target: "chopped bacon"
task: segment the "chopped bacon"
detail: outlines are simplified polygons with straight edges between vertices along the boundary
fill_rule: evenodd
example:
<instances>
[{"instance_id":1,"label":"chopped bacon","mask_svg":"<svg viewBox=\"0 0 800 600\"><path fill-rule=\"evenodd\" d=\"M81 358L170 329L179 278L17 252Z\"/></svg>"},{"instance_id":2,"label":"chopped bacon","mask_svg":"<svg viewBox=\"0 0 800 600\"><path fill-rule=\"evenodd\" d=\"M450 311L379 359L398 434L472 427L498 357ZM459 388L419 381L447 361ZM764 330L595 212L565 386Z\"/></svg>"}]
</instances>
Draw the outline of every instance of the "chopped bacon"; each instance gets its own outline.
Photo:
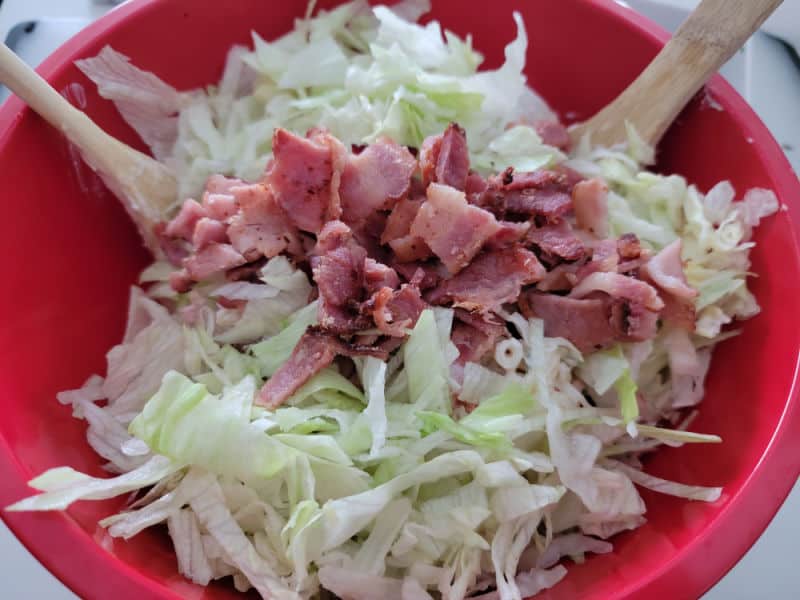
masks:
<instances>
[{"instance_id":1,"label":"chopped bacon","mask_svg":"<svg viewBox=\"0 0 800 600\"><path fill-rule=\"evenodd\" d=\"M432 256L431 250L422 238L411 234L390 241L389 243L398 261L406 263L426 259Z\"/></svg>"},{"instance_id":2,"label":"chopped bacon","mask_svg":"<svg viewBox=\"0 0 800 600\"><path fill-rule=\"evenodd\" d=\"M246 263L246 259L229 244L212 242L184 260L184 267L193 281L200 281Z\"/></svg>"},{"instance_id":3,"label":"chopped bacon","mask_svg":"<svg viewBox=\"0 0 800 600\"><path fill-rule=\"evenodd\" d=\"M576 183L572 191L572 202L578 227L590 232L601 238L606 238L608 234L608 207L607 202L608 186L602 179L594 178Z\"/></svg>"},{"instance_id":4,"label":"chopped bacon","mask_svg":"<svg viewBox=\"0 0 800 600\"><path fill-rule=\"evenodd\" d=\"M577 272L577 277L580 281L593 273L602 272L617 272L619 261L619 257L617 247L617 243L612 239L593 241L591 251L591 260L579 268Z\"/></svg>"},{"instance_id":5,"label":"chopped bacon","mask_svg":"<svg viewBox=\"0 0 800 600\"><path fill-rule=\"evenodd\" d=\"M409 191L411 178L416 168L416 161L407 149L386 138L382 138L370 145L360 154L350 156L342 173L340 192L342 207L342 220L350 224L359 223L378 210L388 209Z\"/></svg>"},{"instance_id":6,"label":"chopped bacon","mask_svg":"<svg viewBox=\"0 0 800 600\"><path fill-rule=\"evenodd\" d=\"M342 334L348 334L369 327L368 319L359 314L360 303L365 300L364 277L364 266L367 253L352 237L350 229L340 221L328 222L320 234L315 255L311 259L313 277L318 287L320 298L318 319L322 329Z\"/></svg>"},{"instance_id":7,"label":"chopped bacon","mask_svg":"<svg viewBox=\"0 0 800 600\"><path fill-rule=\"evenodd\" d=\"M388 262L389 256L389 250L381 244L380 238L387 225L388 214L386 211L375 211L358 224L353 226L353 233L354 237L361 246L366 249L369 255L381 262Z\"/></svg>"},{"instance_id":8,"label":"chopped bacon","mask_svg":"<svg viewBox=\"0 0 800 600\"><path fill-rule=\"evenodd\" d=\"M629 301L625 299L611 299L612 313L612 323L619 332L619 340L624 341L642 341L655 337L660 312L648 309L640 303Z\"/></svg>"},{"instance_id":9,"label":"chopped bacon","mask_svg":"<svg viewBox=\"0 0 800 600\"><path fill-rule=\"evenodd\" d=\"M314 233L318 233L329 218L338 218L337 210L339 202L338 187L334 188L335 178L333 144L325 142L331 137L321 133L314 134L312 139L301 138L281 128L276 128L273 137L273 149L274 159L266 174L266 178L271 187L279 206L283 209L290 220L301 230Z\"/></svg>"},{"instance_id":10,"label":"chopped bacon","mask_svg":"<svg viewBox=\"0 0 800 600\"><path fill-rule=\"evenodd\" d=\"M456 273L466 266L478 253L486 241L498 231L499 225L491 213L467 203L464 193L448 186L434 183L427 188L428 199L420 208L411 227L411 235L420 236L451 273Z\"/></svg>"},{"instance_id":11,"label":"chopped bacon","mask_svg":"<svg viewBox=\"0 0 800 600\"><path fill-rule=\"evenodd\" d=\"M440 304L446 302L452 302L454 306L473 311L487 312L505 303L515 301L519 295L522 286L539 281L545 274L545 270L534 254L520 247L515 247L502 250L490 251L481 254L468 266L455 276L442 282L430 295L428 299L431 303Z\"/></svg>"},{"instance_id":12,"label":"chopped bacon","mask_svg":"<svg viewBox=\"0 0 800 600\"><path fill-rule=\"evenodd\" d=\"M620 258L628 261L638 259L643 254L643 249L637 236L632 233L625 233L618 238L617 243L617 251Z\"/></svg>"},{"instance_id":13,"label":"chopped bacon","mask_svg":"<svg viewBox=\"0 0 800 600\"><path fill-rule=\"evenodd\" d=\"M526 237L527 242L539 250L542 261L550 265L556 265L563 261L574 261L583 257L586 251L583 243L573 232L569 224L565 220L555 224L548 224L530 230Z\"/></svg>"},{"instance_id":14,"label":"chopped bacon","mask_svg":"<svg viewBox=\"0 0 800 600\"><path fill-rule=\"evenodd\" d=\"M465 185L465 193L468 200L471 204L475 204L479 202L481 195L487 190L488 184L486 180L481 175L474 171L470 171L467 177Z\"/></svg>"},{"instance_id":15,"label":"chopped bacon","mask_svg":"<svg viewBox=\"0 0 800 600\"><path fill-rule=\"evenodd\" d=\"M697 317L694 302L693 300L677 298L669 294L665 294L663 298L664 302L664 307L660 314L663 320L675 326L690 332L695 330Z\"/></svg>"},{"instance_id":16,"label":"chopped bacon","mask_svg":"<svg viewBox=\"0 0 800 600\"><path fill-rule=\"evenodd\" d=\"M274 196L266 185L259 183L234 187L230 190L241 210L230 221L227 233L234 248L250 262L261 256L271 258L285 251L298 255L302 253L298 231L276 201Z\"/></svg>"},{"instance_id":17,"label":"chopped bacon","mask_svg":"<svg viewBox=\"0 0 800 600\"><path fill-rule=\"evenodd\" d=\"M679 299L693 300L698 294L697 290L688 285L683 269L683 265L681 259L682 241L678 238L659 252L646 263L642 268L645 274L653 281L656 286L665 292Z\"/></svg>"},{"instance_id":18,"label":"chopped bacon","mask_svg":"<svg viewBox=\"0 0 800 600\"><path fill-rule=\"evenodd\" d=\"M219 174L212 174L206 181L205 189L208 194L229 194L231 189L231 188L245 184L243 180L236 178L232 178Z\"/></svg>"},{"instance_id":19,"label":"chopped bacon","mask_svg":"<svg viewBox=\"0 0 800 600\"><path fill-rule=\"evenodd\" d=\"M288 360L276 370L274 374L264 384L255 400L255 404L270 409L276 408L282 404L290 397L303 385L323 369L331 364L337 353L337 343L331 337L314 330L308 330L299 340Z\"/></svg>"},{"instance_id":20,"label":"chopped bacon","mask_svg":"<svg viewBox=\"0 0 800 600\"><path fill-rule=\"evenodd\" d=\"M390 214L386 222L386 226L381 237L381 243L389 245L400 262L409 262L429 258L432 254L430 249L422 238L409 233L424 198L402 198L397 203Z\"/></svg>"},{"instance_id":21,"label":"chopped bacon","mask_svg":"<svg viewBox=\"0 0 800 600\"><path fill-rule=\"evenodd\" d=\"M609 303L602 299L576 299L550 294L545 294L531 290L524 292L519 301L522 314L527 318L537 317L543 320L545 335L552 337L561 337L570 341L582 352L593 351L607 346L617 340L618 332L612 325Z\"/></svg>"},{"instance_id":22,"label":"chopped bacon","mask_svg":"<svg viewBox=\"0 0 800 600\"><path fill-rule=\"evenodd\" d=\"M559 148L563 150L568 150L571 142L570 137L566 128L563 124L556 120L539 120L534 122L533 127L536 132L545 144Z\"/></svg>"},{"instance_id":23,"label":"chopped bacon","mask_svg":"<svg viewBox=\"0 0 800 600\"><path fill-rule=\"evenodd\" d=\"M352 246L356 244L353 238L353 233L349 226L340 221L330 221L325 226L318 236L315 249L316 253L319 254L335 249L342 246Z\"/></svg>"},{"instance_id":24,"label":"chopped bacon","mask_svg":"<svg viewBox=\"0 0 800 600\"><path fill-rule=\"evenodd\" d=\"M580 281L573 289L570 294L571 298L580 299L596 291L603 292L614 298L622 298L642 305L648 309L658 311L664 307L664 303L654 288L646 282L613 272L595 272Z\"/></svg>"},{"instance_id":25,"label":"chopped bacon","mask_svg":"<svg viewBox=\"0 0 800 600\"><path fill-rule=\"evenodd\" d=\"M228 270L225 275L226 280L231 281L248 281L257 282L259 281L256 276L260 273L261 269L266 265L267 259L263 257L259 259L238 267Z\"/></svg>"},{"instance_id":26,"label":"chopped bacon","mask_svg":"<svg viewBox=\"0 0 800 600\"><path fill-rule=\"evenodd\" d=\"M640 270L644 279L650 282L663 292L663 297L665 305L662 315L664 320L687 331L693 331L696 324L696 314L694 302L698 292L687 283L681 258L682 242L678 239L664 248L643 265Z\"/></svg>"},{"instance_id":27,"label":"chopped bacon","mask_svg":"<svg viewBox=\"0 0 800 600\"><path fill-rule=\"evenodd\" d=\"M555 165L552 170L564 176L564 182L567 188L571 189L579 182L585 179L583 175L577 171L563 164Z\"/></svg>"},{"instance_id":28,"label":"chopped bacon","mask_svg":"<svg viewBox=\"0 0 800 600\"><path fill-rule=\"evenodd\" d=\"M195 226L192 238L192 243L196 250L201 249L212 242L225 243L229 241L226 231L226 226L221 222L211 218L204 217L199 220Z\"/></svg>"},{"instance_id":29,"label":"chopped bacon","mask_svg":"<svg viewBox=\"0 0 800 600\"><path fill-rule=\"evenodd\" d=\"M507 333L505 326L491 313L476 314L460 309L455 309L455 320L451 337L454 344L459 351L458 362L462 365L468 362L479 362L487 353L493 349L499 339Z\"/></svg>"},{"instance_id":30,"label":"chopped bacon","mask_svg":"<svg viewBox=\"0 0 800 600\"><path fill-rule=\"evenodd\" d=\"M487 241L487 245L491 248L502 248L514 245L519 242L523 241L531 228L531 222L525 222L521 223L506 221L500 221L498 229L492 237Z\"/></svg>"},{"instance_id":31,"label":"chopped bacon","mask_svg":"<svg viewBox=\"0 0 800 600\"><path fill-rule=\"evenodd\" d=\"M188 243L182 239L169 236L166 234L167 222L160 222L154 226L153 231L159 243L159 246L164 255L171 264L177 267L182 266L183 260L191 254L191 249Z\"/></svg>"},{"instance_id":32,"label":"chopped bacon","mask_svg":"<svg viewBox=\"0 0 800 600\"><path fill-rule=\"evenodd\" d=\"M203 196L203 205L209 217L219 221L225 221L236 214L237 210L236 200L232 194L213 193L205 192Z\"/></svg>"},{"instance_id":33,"label":"chopped bacon","mask_svg":"<svg viewBox=\"0 0 800 600\"><path fill-rule=\"evenodd\" d=\"M405 280L416 286L421 290L427 290L436 287L447 275L445 268L440 263L427 261L429 262L395 262L392 266Z\"/></svg>"},{"instance_id":34,"label":"chopped bacon","mask_svg":"<svg viewBox=\"0 0 800 600\"><path fill-rule=\"evenodd\" d=\"M395 337L406 337L408 329L413 328L422 311L427 307L426 303L422 299L418 288L410 284L403 284L399 290L393 290L388 287L383 287L373 295L370 302L372 315L377 326L384 334Z\"/></svg>"},{"instance_id":35,"label":"chopped bacon","mask_svg":"<svg viewBox=\"0 0 800 600\"><path fill-rule=\"evenodd\" d=\"M435 182L436 174L436 165L442 141L442 134L427 137L423 142L419 151L419 165L422 178L423 187L427 187L430 183Z\"/></svg>"},{"instance_id":36,"label":"chopped bacon","mask_svg":"<svg viewBox=\"0 0 800 600\"><path fill-rule=\"evenodd\" d=\"M412 224L422 203L425 198L410 198L406 197L400 199L395 205L386 221L386 225L381 237L381 243L386 244L393 240L406 236L409 232Z\"/></svg>"},{"instance_id":37,"label":"chopped bacon","mask_svg":"<svg viewBox=\"0 0 800 600\"><path fill-rule=\"evenodd\" d=\"M366 289L369 294L373 294L382 288L388 288L393 290L399 287L400 283L399 278L395 270L388 266L368 257L364 263L364 281Z\"/></svg>"},{"instance_id":38,"label":"chopped bacon","mask_svg":"<svg viewBox=\"0 0 800 600\"><path fill-rule=\"evenodd\" d=\"M172 220L168 222L164 233L169 237L178 238L191 241L195 226L200 219L207 216L206 210L199 203L192 199L187 199L184 202L178 214Z\"/></svg>"},{"instance_id":39,"label":"chopped bacon","mask_svg":"<svg viewBox=\"0 0 800 600\"><path fill-rule=\"evenodd\" d=\"M180 269L169 274L169 282L172 289L179 293L186 293L191 289L193 282L186 269Z\"/></svg>"},{"instance_id":40,"label":"chopped bacon","mask_svg":"<svg viewBox=\"0 0 800 600\"><path fill-rule=\"evenodd\" d=\"M510 167L504 173L490 178L486 190L476 203L494 213L500 219L525 219L537 217L547 222L557 222L572 210L572 201L566 175L552 170L540 170L524 173L514 173Z\"/></svg>"},{"instance_id":41,"label":"chopped bacon","mask_svg":"<svg viewBox=\"0 0 800 600\"><path fill-rule=\"evenodd\" d=\"M461 191L465 190L469 169L469 155L467 145L466 135L463 128L452 122L442 134L429 137L424 141L420 150L420 164L424 186L434 182L450 186Z\"/></svg>"},{"instance_id":42,"label":"chopped bacon","mask_svg":"<svg viewBox=\"0 0 800 600\"><path fill-rule=\"evenodd\" d=\"M579 263L561 263L549 271L540 281L536 283L536 289L544 292L553 291L561 291L570 290L577 282L579 278L577 273L585 266Z\"/></svg>"},{"instance_id":43,"label":"chopped bacon","mask_svg":"<svg viewBox=\"0 0 800 600\"><path fill-rule=\"evenodd\" d=\"M465 131L455 123L451 123L442 135L442 139L436 162L435 174L437 182L464 191L469 170L469 156Z\"/></svg>"},{"instance_id":44,"label":"chopped bacon","mask_svg":"<svg viewBox=\"0 0 800 600\"><path fill-rule=\"evenodd\" d=\"M582 352L589 352L606 347L618 341L640 341L652 338L656 332L658 313L644 308L641 304L607 297L597 297L578 299L528 290L519 298L520 310L526 318L537 317L544 321L545 335L552 337L562 337L570 341Z\"/></svg>"}]
</instances>

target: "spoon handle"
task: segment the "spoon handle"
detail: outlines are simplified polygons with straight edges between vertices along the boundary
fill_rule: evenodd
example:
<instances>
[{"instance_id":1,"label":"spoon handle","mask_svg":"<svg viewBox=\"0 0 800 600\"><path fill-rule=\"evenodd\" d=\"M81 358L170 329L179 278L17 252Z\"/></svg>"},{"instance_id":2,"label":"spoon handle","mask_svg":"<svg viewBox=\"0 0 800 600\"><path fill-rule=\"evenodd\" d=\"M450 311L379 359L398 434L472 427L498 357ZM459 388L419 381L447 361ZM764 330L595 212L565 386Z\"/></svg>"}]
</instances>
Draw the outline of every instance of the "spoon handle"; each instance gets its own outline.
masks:
<instances>
[{"instance_id":1,"label":"spoon handle","mask_svg":"<svg viewBox=\"0 0 800 600\"><path fill-rule=\"evenodd\" d=\"M82 112L76 108L41 78L5 45L0 43L0 81L4 84L50 124L62 133L81 150L84 157L93 168L108 173L116 172L130 161L131 153L141 154L107 134Z\"/></svg>"},{"instance_id":2,"label":"spoon handle","mask_svg":"<svg viewBox=\"0 0 800 600\"><path fill-rule=\"evenodd\" d=\"M611 146L626 140L625 122L632 124L644 141L654 147L681 110L705 83L745 42L780 4L783 0L703 0L648 66L618 97L589 120L570 129L573 142L577 142L587 133L591 133L591 142L596 145Z\"/></svg>"},{"instance_id":3,"label":"spoon handle","mask_svg":"<svg viewBox=\"0 0 800 600\"><path fill-rule=\"evenodd\" d=\"M106 133L84 113L73 106L6 46L0 42L0 82L4 84L37 113L78 147L85 162L100 175L108 186L120 199L138 227L145 243L154 253L158 253L158 244L153 233L153 225L161 220L176 198L176 183L173 174L163 165L152 158L128 146Z\"/></svg>"}]
</instances>

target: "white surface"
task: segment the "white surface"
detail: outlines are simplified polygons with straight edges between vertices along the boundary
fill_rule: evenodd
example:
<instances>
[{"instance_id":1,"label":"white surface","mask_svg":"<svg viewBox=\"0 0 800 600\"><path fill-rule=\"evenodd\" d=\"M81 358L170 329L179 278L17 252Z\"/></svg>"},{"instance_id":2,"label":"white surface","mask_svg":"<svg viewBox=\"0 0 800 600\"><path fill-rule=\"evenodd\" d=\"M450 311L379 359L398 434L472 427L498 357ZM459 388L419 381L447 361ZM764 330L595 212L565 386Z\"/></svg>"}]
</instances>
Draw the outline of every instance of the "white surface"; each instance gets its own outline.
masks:
<instances>
[{"instance_id":1,"label":"white surface","mask_svg":"<svg viewBox=\"0 0 800 600\"><path fill-rule=\"evenodd\" d=\"M800 172L800 72L780 43L763 35L756 38L723 69L723 73L753 106L785 149L796 171ZM772 523L754 546L729 574L705 596L702 600L747 600L767 596L772 600L791 600L800 598L800 569L797 565L796 541L800 535L800 484L796 486ZM84 19L96 16L103 11L84 0L5 0L0 11L0 39L15 23L39 16L55 17L37 27L39 43L33 38L22 41L19 50L34 64L74 32ZM35 560L0 521L0 578L3 582L3 600L73 600L77 597L69 591ZM685 14L666 5L691 6L696 0L628 0L627 2L672 30ZM780 17L769 24L778 32L785 33L800 45L800 15L800 0L785 0Z\"/></svg>"},{"instance_id":2,"label":"white surface","mask_svg":"<svg viewBox=\"0 0 800 600\"><path fill-rule=\"evenodd\" d=\"M771 34L777 36L794 45L800 52L800 0L784 0L769 19L764 23L762 29ZM700 0L621 0L623 4L635 5L640 4L662 5L681 9L684 13L697 5Z\"/></svg>"}]
</instances>

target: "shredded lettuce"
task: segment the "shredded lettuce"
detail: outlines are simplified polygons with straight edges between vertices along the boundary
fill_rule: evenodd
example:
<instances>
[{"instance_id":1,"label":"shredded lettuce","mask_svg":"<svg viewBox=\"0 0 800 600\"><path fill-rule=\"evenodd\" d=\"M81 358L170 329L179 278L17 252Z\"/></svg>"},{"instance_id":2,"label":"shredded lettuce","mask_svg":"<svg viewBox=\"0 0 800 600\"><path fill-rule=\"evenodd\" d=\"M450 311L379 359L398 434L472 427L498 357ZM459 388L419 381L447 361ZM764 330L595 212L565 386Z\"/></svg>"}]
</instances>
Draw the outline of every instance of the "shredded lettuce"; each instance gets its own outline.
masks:
<instances>
[{"instance_id":1,"label":"shredded lettuce","mask_svg":"<svg viewBox=\"0 0 800 600\"><path fill-rule=\"evenodd\" d=\"M629 369L626 369L613 385L618 395L622 419L626 424L635 421L639 415L639 411L637 397L637 387L631 376Z\"/></svg>"},{"instance_id":2,"label":"shredded lettuce","mask_svg":"<svg viewBox=\"0 0 800 600\"><path fill-rule=\"evenodd\" d=\"M64 510L73 502L79 500L97 500L115 497L156 483L180 469L181 465L161 456L155 456L146 463L134 470L110 479L102 479L89 476L67 467L52 469L29 482L29 486L45 493L24 499L6 508L12 511L37 511Z\"/></svg>"},{"instance_id":3,"label":"shredded lettuce","mask_svg":"<svg viewBox=\"0 0 800 600\"><path fill-rule=\"evenodd\" d=\"M449 343L450 324L445 322L442 330L438 326L433 310L425 310L421 314L411 334L403 347L404 365L409 388L409 399L420 411L429 409L445 414L450 413L449 365L442 342L443 337Z\"/></svg>"},{"instance_id":4,"label":"shredded lettuce","mask_svg":"<svg viewBox=\"0 0 800 600\"><path fill-rule=\"evenodd\" d=\"M487 173L510 166L521 172L562 165L608 182L608 224L612 236L633 232L652 255L679 239L685 279L695 290L696 326L691 334L660 322L655 338L581 354L568 340L546 337L543 321L498 309L513 335L501 342L514 347L513 361L491 356L462 365L451 337L455 311L439 307L425 309L401 347L386 362L373 357L334 362L303 384L282 406L271 409L253 405L259 387L288 360L303 334L318 321L309 277L286 257L272 257L250 281L197 283L191 294L179 294L168 285L175 267L159 261L140 276L148 291L133 287L124 341L109 352L107 373L58 396L88 425L87 438L114 476L103 480L60 466L29 482L40 493L10 506L8 510L59 510L78 500L102 499L134 492L124 510L101 521L112 536L129 538L154 525L165 524L174 544L179 572L200 586L230 575L238 591L254 588L264 598L310 600L323 588L344 598L518 600L553 586L567 573L558 560L611 551L605 538L643 524L645 507L636 486L688 499L715 503L723 490L666 481L637 469L639 456L664 444L720 443L719 436L688 431L692 416L683 414L701 400L713 345L732 334L723 327L759 312L758 303L747 287L753 228L779 206L769 190L751 189L740 200L729 181L703 193L680 176L644 172L654 153L630 126L625 148L595 148L584 138L568 157L542 141L533 124L555 115L527 86L524 74L528 42L521 16L515 12L516 33L496 71L477 71L482 61L469 36L462 39L435 22L414 23L429 7L427 0L404 0L388 8L356 0L296 21L294 30L271 42L253 34L252 47L232 47L219 84L181 93L108 48L78 64L177 176L181 197L197 197L212 172L257 180L271 156L271 134L278 125L300 133L324 126L345 143L368 143L384 135L414 148L455 120L468 131L471 167ZM242 301L241 309L222 306L222 297Z\"/></svg>"},{"instance_id":5,"label":"shredded lettuce","mask_svg":"<svg viewBox=\"0 0 800 600\"><path fill-rule=\"evenodd\" d=\"M544 146L530 127L517 127L506 133L507 125L556 117L549 107L527 87L524 73L527 39L521 17L515 13L517 36L506 48L504 65L493 71L477 71L484 58L472 48L471 38L462 39L433 21L422 27L401 17L428 12L427 2L406 2L401 5L415 5L412 11L378 6L370 9L364 0L355 0L298 23L298 29L270 42L253 33L253 49L231 48L220 84L203 90L177 91L154 75L135 68L126 57L107 47L98 57L80 61L80 67L106 97L113 99L123 115L162 160L172 167L178 178L180 198L198 195L209 174L222 173L255 180L270 157L272 130L279 125L303 134L312 127L325 127L346 144L370 142L385 134L402 144L418 147L425 137L441 132L452 120L466 127L475 166L485 169L512 164L528 168L563 158L557 149Z\"/></svg>"}]
</instances>

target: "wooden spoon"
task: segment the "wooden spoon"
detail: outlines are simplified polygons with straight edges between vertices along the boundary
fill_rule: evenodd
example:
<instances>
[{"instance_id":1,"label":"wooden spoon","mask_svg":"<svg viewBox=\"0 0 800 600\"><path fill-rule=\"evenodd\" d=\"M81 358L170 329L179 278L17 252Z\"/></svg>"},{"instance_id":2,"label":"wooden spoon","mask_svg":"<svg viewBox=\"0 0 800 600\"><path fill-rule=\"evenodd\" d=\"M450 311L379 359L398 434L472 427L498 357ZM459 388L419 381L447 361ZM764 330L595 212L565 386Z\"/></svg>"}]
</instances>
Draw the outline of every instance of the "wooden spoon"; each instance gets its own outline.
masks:
<instances>
[{"instance_id":1,"label":"wooden spoon","mask_svg":"<svg viewBox=\"0 0 800 600\"><path fill-rule=\"evenodd\" d=\"M72 105L11 51L6 45L0 43L0 81L31 107L35 111L79 148L86 163L101 176L106 184L123 202L126 209L136 224L145 243L154 253L158 254L158 245L153 232L153 225L163 219L166 211L177 199L177 188L175 177L167 167L148 156L124 144L106 133L83 113Z\"/></svg>"},{"instance_id":2,"label":"wooden spoon","mask_svg":"<svg viewBox=\"0 0 800 600\"><path fill-rule=\"evenodd\" d=\"M570 135L574 145L589 133L592 145L611 146L627 141L625 122L632 124L644 141L654 148L679 113L712 74L716 72L745 42L780 4L783 0L703 0L643 72L613 101L587 121L570 128Z\"/></svg>"}]
</instances>

